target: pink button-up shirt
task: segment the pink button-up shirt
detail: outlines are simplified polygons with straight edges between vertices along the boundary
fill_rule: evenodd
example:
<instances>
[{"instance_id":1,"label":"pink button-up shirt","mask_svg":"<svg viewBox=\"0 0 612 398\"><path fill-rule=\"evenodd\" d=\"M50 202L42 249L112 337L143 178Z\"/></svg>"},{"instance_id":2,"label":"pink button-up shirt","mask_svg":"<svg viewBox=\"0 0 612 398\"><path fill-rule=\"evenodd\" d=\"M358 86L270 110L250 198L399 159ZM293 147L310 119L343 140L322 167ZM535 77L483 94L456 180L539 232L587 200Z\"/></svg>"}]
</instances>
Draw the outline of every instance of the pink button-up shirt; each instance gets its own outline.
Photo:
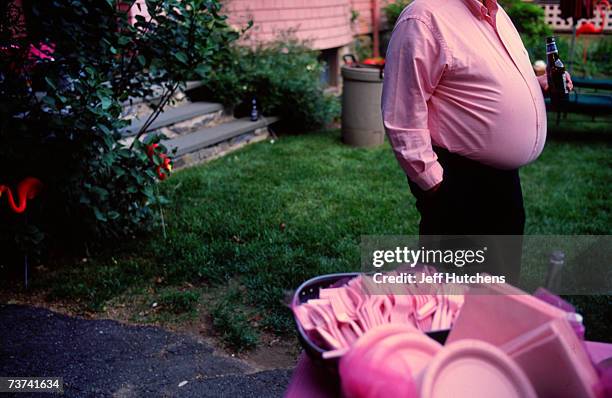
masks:
<instances>
[{"instance_id":1,"label":"pink button-up shirt","mask_svg":"<svg viewBox=\"0 0 612 398\"><path fill-rule=\"evenodd\" d=\"M494 0L487 0L487 6L476 0L416 0L403 11L396 25L387 51L382 102L384 125L397 158L409 178L426 191L443 180L443 171L432 148L432 144L485 164L502 169L515 169L536 159L543 149L546 133L546 116L543 94L519 35L507 14Z\"/></svg>"}]
</instances>

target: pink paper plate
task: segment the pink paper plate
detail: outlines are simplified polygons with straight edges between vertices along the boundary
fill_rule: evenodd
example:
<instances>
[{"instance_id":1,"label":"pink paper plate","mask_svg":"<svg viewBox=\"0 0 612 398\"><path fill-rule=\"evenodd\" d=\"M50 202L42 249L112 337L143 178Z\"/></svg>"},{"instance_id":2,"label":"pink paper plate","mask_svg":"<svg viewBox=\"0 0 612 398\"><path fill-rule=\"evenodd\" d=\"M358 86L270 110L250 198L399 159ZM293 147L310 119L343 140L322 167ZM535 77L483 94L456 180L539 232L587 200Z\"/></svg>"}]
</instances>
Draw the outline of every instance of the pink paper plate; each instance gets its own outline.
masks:
<instances>
[{"instance_id":1,"label":"pink paper plate","mask_svg":"<svg viewBox=\"0 0 612 398\"><path fill-rule=\"evenodd\" d=\"M492 398L537 398L535 392L527 377L515 362L505 353L491 344L476 340L465 339L448 345L433 359L425 373L421 387L421 398Z\"/></svg>"}]
</instances>

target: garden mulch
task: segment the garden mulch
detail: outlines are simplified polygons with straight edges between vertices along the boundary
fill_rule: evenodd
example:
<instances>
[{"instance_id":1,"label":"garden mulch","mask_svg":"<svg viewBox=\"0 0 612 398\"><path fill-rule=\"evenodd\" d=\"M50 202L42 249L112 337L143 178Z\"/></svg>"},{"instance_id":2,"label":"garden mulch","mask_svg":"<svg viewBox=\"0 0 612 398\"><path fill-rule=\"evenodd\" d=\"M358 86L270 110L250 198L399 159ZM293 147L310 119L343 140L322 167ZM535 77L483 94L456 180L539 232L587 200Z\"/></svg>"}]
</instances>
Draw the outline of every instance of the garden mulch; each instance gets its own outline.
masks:
<instances>
[{"instance_id":1,"label":"garden mulch","mask_svg":"<svg viewBox=\"0 0 612 398\"><path fill-rule=\"evenodd\" d=\"M257 372L254 368L242 361L219 354L206 342L191 335L171 332L153 326L131 326L111 320L91 320L63 315L41 308L10 304L0 306L0 376L39 377L63 377L65 397L111 396L120 397L160 396L203 397L271 397L282 396L290 377L291 369L276 369ZM28 394L18 394L22 398Z\"/></svg>"}]
</instances>

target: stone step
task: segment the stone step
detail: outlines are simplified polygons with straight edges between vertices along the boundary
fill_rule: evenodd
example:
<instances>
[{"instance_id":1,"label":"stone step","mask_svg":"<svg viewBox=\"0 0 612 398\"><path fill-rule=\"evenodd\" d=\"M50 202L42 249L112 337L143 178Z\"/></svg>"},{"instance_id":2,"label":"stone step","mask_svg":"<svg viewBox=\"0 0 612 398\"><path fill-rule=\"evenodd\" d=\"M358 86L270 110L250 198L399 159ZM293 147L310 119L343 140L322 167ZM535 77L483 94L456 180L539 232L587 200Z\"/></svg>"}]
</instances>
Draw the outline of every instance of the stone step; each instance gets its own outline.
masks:
<instances>
[{"instance_id":1,"label":"stone step","mask_svg":"<svg viewBox=\"0 0 612 398\"><path fill-rule=\"evenodd\" d=\"M187 92L191 91L192 90L197 89L203 86L204 84L200 81L196 81L187 81L185 85L184 91Z\"/></svg>"},{"instance_id":2,"label":"stone step","mask_svg":"<svg viewBox=\"0 0 612 398\"><path fill-rule=\"evenodd\" d=\"M164 112L160 114L154 122L148 127L147 131L151 131L178 123L200 116L224 110L222 104L207 102L194 102L175 107L168 107ZM133 119L131 125L125 128L121 131L124 136L127 137L137 134L143 126L145 124L147 115L140 118Z\"/></svg>"},{"instance_id":3,"label":"stone step","mask_svg":"<svg viewBox=\"0 0 612 398\"><path fill-rule=\"evenodd\" d=\"M128 107L136 105L142 103L146 103L157 104L163 92L165 91L164 86L160 85L155 85L151 87L153 94L145 98L141 97L131 97L127 100L123 102L123 107ZM205 85L200 81L187 81L184 88L180 91L187 93L191 91L199 88Z\"/></svg>"},{"instance_id":4,"label":"stone step","mask_svg":"<svg viewBox=\"0 0 612 398\"><path fill-rule=\"evenodd\" d=\"M247 117L228 122L212 127L202 129L192 133L179 136L175 138L164 141L164 145L172 152L176 147L176 157L191 153L241 135L247 133L266 127L275 122L278 121L278 117L262 117L257 121L253 122Z\"/></svg>"}]
</instances>

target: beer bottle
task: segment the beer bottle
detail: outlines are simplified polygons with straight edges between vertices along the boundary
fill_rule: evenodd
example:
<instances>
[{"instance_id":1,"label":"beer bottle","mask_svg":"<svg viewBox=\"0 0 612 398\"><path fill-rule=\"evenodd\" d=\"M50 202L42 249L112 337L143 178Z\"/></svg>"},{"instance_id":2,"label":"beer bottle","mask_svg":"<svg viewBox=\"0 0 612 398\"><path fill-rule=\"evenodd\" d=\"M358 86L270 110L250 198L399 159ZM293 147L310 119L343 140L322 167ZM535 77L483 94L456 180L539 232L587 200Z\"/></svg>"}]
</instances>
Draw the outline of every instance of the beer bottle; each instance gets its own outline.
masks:
<instances>
[{"instance_id":1,"label":"beer bottle","mask_svg":"<svg viewBox=\"0 0 612 398\"><path fill-rule=\"evenodd\" d=\"M555 37L547 37L546 42L547 64L546 70L550 96L552 102L555 104L568 99L569 95L565 73L565 67L559 56L557 47Z\"/></svg>"}]
</instances>

